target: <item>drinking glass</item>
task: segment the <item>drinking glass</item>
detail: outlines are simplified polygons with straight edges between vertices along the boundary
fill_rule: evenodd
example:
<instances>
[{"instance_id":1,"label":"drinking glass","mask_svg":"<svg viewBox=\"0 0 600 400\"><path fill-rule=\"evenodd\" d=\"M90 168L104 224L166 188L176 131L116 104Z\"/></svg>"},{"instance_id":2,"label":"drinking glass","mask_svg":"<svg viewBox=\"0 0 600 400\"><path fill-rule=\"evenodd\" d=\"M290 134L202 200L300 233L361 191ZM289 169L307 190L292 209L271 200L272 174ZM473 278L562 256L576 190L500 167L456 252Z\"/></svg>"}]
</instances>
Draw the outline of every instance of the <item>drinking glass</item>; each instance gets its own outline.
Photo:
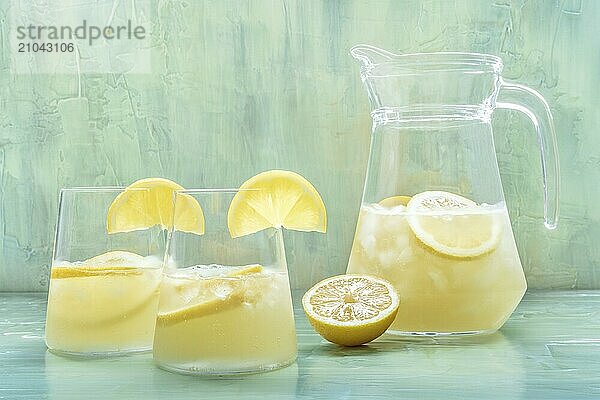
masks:
<instances>
[{"instance_id":1,"label":"drinking glass","mask_svg":"<svg viewBox=\"0 0 600 400\"><path fill-rule=\"evenodd\" d=\"M107 233L107 212L113 201L125 189L112 187L62 189L60 194L59 211L49 289L46 325L46 344L50 351L60 354L86 356L109 356L150 350L152 346L166 236L159 227L123 233ZM147 213L148 202L142 200L137 206L137 213ZM127 189L139 191L139 198L144 200L149 194L148 189Z\"/></svg>"},{"instance_id":2,"label":"drinking glass","mask_svg":"<svg viewBox=\"0 0 600 400\"><path fill-rule=\"evenodd\" d=\"M189 190L177 192L174 197L175 214L179 214L178 208L189 204L189 198L193 197L203 209L205 221L205 233L201 235L172 230L169 235L155 331L153 354L156 364L163 369L186 374L230 374L266 371L289 365L295 360L297 352L294 321L283 239L281 229L271 228L238 238L231 238L228 228L228 210L237 190Z\"/></svg>"}]
</instances>

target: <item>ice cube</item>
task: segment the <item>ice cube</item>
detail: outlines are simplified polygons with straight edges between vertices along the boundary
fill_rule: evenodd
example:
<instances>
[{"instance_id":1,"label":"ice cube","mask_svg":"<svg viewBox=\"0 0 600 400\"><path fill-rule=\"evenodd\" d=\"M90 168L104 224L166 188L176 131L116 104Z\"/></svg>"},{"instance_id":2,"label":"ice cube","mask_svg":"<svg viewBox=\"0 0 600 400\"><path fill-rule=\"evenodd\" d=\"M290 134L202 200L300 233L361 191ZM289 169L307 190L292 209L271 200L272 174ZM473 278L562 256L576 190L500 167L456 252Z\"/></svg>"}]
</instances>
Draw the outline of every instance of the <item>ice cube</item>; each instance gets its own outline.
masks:
<instances>
[{"instance_id":1,"label":"ice cube","mask_svg":"<svg viewBox=\"0 0 600 400\"><path fill-rule=\"evenodd\" d=\"M229 282L225 281L216 282L212 289L215 296L222 299L227 298L234 290L234 289L233 285Z\"/></svg>"},{"instance_id":2,"label":"ice cube","mask_svg":"<svg viewBox=\"0 0 600 400\"><path fill-rule=\"evenodd\" d=\"M177 287L177 293L184 304L188 304L198 297L200 293L199 287L187 284L183 284Z\"/></svg>"},{"instance_id":3,"label":"ice cube","mask_svg":"<svg viewBox=\"0 0 600 400\"><path fill-rule=\"evenodd\" d=\"M391 233L400 233L405 231L408 225L404 216L387 216L383 218L383 228Z\"/></svg>"},{"instance_id":4,"label":"ice cube","mask_svg":"<svg viewBox=\"0 0 600 400\"><path fill-rule=\"evenodd\" d=\"M360 243L363 248L364 251L368 256L373 257L376 251L377 241L374 235L367 235L360 240Z\"/></svg>"},{"instance_id":5,"label":"ice cube","mask_svg":"<svg viewBox=\"0 0 600 400\"><path fill-rule=\"evenodd\" d=\"M359 226L359 230L358 234L361 241L365 238L369 236L375 235L381 230L380 221L380 216L370 211L364 209L360 216Z\"/></svg>"},{"instance_id":6,"label":"ice cube","mask_svg":"<svg viewBox=\"0 0 600 400\"><path fill-rule=\"evenodd\" d=\"M442 274L439 270L433 269L428 270L428 275L436 288L437 289L441 290L445 290L445 289L447 285L447 280L443 273Z\"/></svg>"},{"instance_id":7,"label":"ice cube","mask_svg":"<svg viewBox=\"0 0 600 400\"><path fill-rule=\"evenodd\" d=\"M398 256L398 252L394 251L380 251L378 255L379 262L382 267L387 268L392 267L397 261Z\"/></svg>"},{"instance_id":8,"label":"ice cube","mask_svg":"<svg viewBox=\"0 0 600 400\"><path fill-rule=\"evenodd\" d=\"M399 254L397 261L404 264L410 262L413 256L413 252L411 248L412 247L406 246L408 247L404 247L399 253Z\"/></svg>"},{"instance_id":9,"label":"ice cube","mask_svg":"<svg viewBox=\"0 0 600 400\"><path fill-rule=\"evenodd\" d=\"M395 238L395 243L399 251L403 251L405 249L409 247L409 236L406 234L398 234Z\"/></svg>"}]
</instances>

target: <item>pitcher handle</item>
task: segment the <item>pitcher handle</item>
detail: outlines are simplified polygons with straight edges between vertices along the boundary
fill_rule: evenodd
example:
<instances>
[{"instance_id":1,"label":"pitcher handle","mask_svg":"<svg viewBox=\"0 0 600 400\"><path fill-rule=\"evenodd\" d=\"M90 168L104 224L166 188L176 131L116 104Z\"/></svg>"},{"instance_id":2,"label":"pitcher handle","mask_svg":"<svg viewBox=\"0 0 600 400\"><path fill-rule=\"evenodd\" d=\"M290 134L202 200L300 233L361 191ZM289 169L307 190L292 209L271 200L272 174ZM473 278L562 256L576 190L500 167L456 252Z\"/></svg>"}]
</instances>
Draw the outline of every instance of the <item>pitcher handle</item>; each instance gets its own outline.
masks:
<instances>
[{"instance_id":1,"label":"pitcher handle","mask_svg":"<svg viewBox=\"0 0 600 400\"><path fill-rule=\"evenodd\" d=\"M541 152L541 163L544 188L544 223L547 229L555 229L558 223L559 209L560 175L560 171L555 130L553 119L549 106L540 93L526 86L507 82L501 79L501 84L496 103L496 107L519 111L528 116L533 123L535 128Z\"/></svg>"}]
</instances>

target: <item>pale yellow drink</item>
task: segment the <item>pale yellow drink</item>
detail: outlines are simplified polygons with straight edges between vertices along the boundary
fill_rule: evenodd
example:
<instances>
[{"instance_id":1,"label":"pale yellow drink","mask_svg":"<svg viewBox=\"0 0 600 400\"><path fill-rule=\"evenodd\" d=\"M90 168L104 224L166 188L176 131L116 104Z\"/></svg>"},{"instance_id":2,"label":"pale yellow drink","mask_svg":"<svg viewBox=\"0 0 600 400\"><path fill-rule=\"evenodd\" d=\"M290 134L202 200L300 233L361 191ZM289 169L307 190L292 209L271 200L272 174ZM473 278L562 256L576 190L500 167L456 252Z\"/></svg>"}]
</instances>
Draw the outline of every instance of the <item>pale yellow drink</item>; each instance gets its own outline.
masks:
<instances>
[{"instance_id":1,"label":"pale yellow drink","mask_svg":"<svg viewBox=\"0 0 600 400\"><path fill-rule=\"evenodd\" d=\"M111 354L151 350L155 320L159 297L159 288L161 276L160 260L154 264L141 266L105 265L78 263L74 264L62 263L53 267L50 281L46 327L46 344L50 350L65 353L75 353L92 355L96 353Z\"/></svg>"},{"instance_id":2,"label":"pale yellow drink","mask_svg":"<svg viewBox=\"0 0 600 400\"><path fill-rule=\"evenodd\" d=\"M411 216L405 207L388 208L376 205L362 205L348 268L349 273L372 274L388 280L394 285L400 297L400 306L397 316L387 333L422 334L479 333L497 330L506 321L521 299L527 287L512 233L507 211L503 205L483 207L465 214L459 210L439 211L419 215L425 227L443 223L457 228L447 232L457 238L447 238L460 244L461 236L469 237L479 224L493 222L497 238L487 253L472 257L456 257L435 250L423 243L415 234L409 223Z\"/></svg>"},{"instance_id":3,"label":"pale yellow drink","mask_svg":"<svg viewBox=\"0 0 600 400\"><path fill-rule=\"evenodd\" d=\"M196 266L165 273L161 287L161 297L157 319L153 351L155 363L164 368L186 373L233 373L274 369L289 364L295 360L297 353L295 331L287 272L270 272L258 266L242 267Z\"/></svg>"}]
</instances>

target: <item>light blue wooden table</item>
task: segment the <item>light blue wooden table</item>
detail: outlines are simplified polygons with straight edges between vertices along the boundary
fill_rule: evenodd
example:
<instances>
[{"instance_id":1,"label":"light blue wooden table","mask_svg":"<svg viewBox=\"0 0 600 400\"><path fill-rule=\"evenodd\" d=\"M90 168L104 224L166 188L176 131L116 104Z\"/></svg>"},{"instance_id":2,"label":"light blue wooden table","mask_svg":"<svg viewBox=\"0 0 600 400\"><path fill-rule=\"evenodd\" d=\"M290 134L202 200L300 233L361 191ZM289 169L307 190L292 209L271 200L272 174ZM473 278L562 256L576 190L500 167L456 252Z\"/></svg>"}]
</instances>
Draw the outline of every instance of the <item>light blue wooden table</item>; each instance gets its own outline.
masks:
<instances>
[{"instance_id":1,"label":"light blue wooden table","mask_svg":"<svg viewBox=\"0 0 600 400\"><path fill-rule=\"evenodd\" d=\"M149 354L121 358L78 361L59 357L47 352L44 343L45 296L41 294L0 294L0 399L200 399L243 398L268 399L303 398L320 399L383 398L454 399L477 398L529 399L600 399L600 291L529 292L501 332L490 336L449 341L380 339L367 346L356 348L341 348L323 341L310 327L297 301L295 309L299 343L298 362L287 368L269 373L230 378L208 379L171 374L154 367ZM296 301L301 293L294 293Z\"/></svg>"}]
</instances>

